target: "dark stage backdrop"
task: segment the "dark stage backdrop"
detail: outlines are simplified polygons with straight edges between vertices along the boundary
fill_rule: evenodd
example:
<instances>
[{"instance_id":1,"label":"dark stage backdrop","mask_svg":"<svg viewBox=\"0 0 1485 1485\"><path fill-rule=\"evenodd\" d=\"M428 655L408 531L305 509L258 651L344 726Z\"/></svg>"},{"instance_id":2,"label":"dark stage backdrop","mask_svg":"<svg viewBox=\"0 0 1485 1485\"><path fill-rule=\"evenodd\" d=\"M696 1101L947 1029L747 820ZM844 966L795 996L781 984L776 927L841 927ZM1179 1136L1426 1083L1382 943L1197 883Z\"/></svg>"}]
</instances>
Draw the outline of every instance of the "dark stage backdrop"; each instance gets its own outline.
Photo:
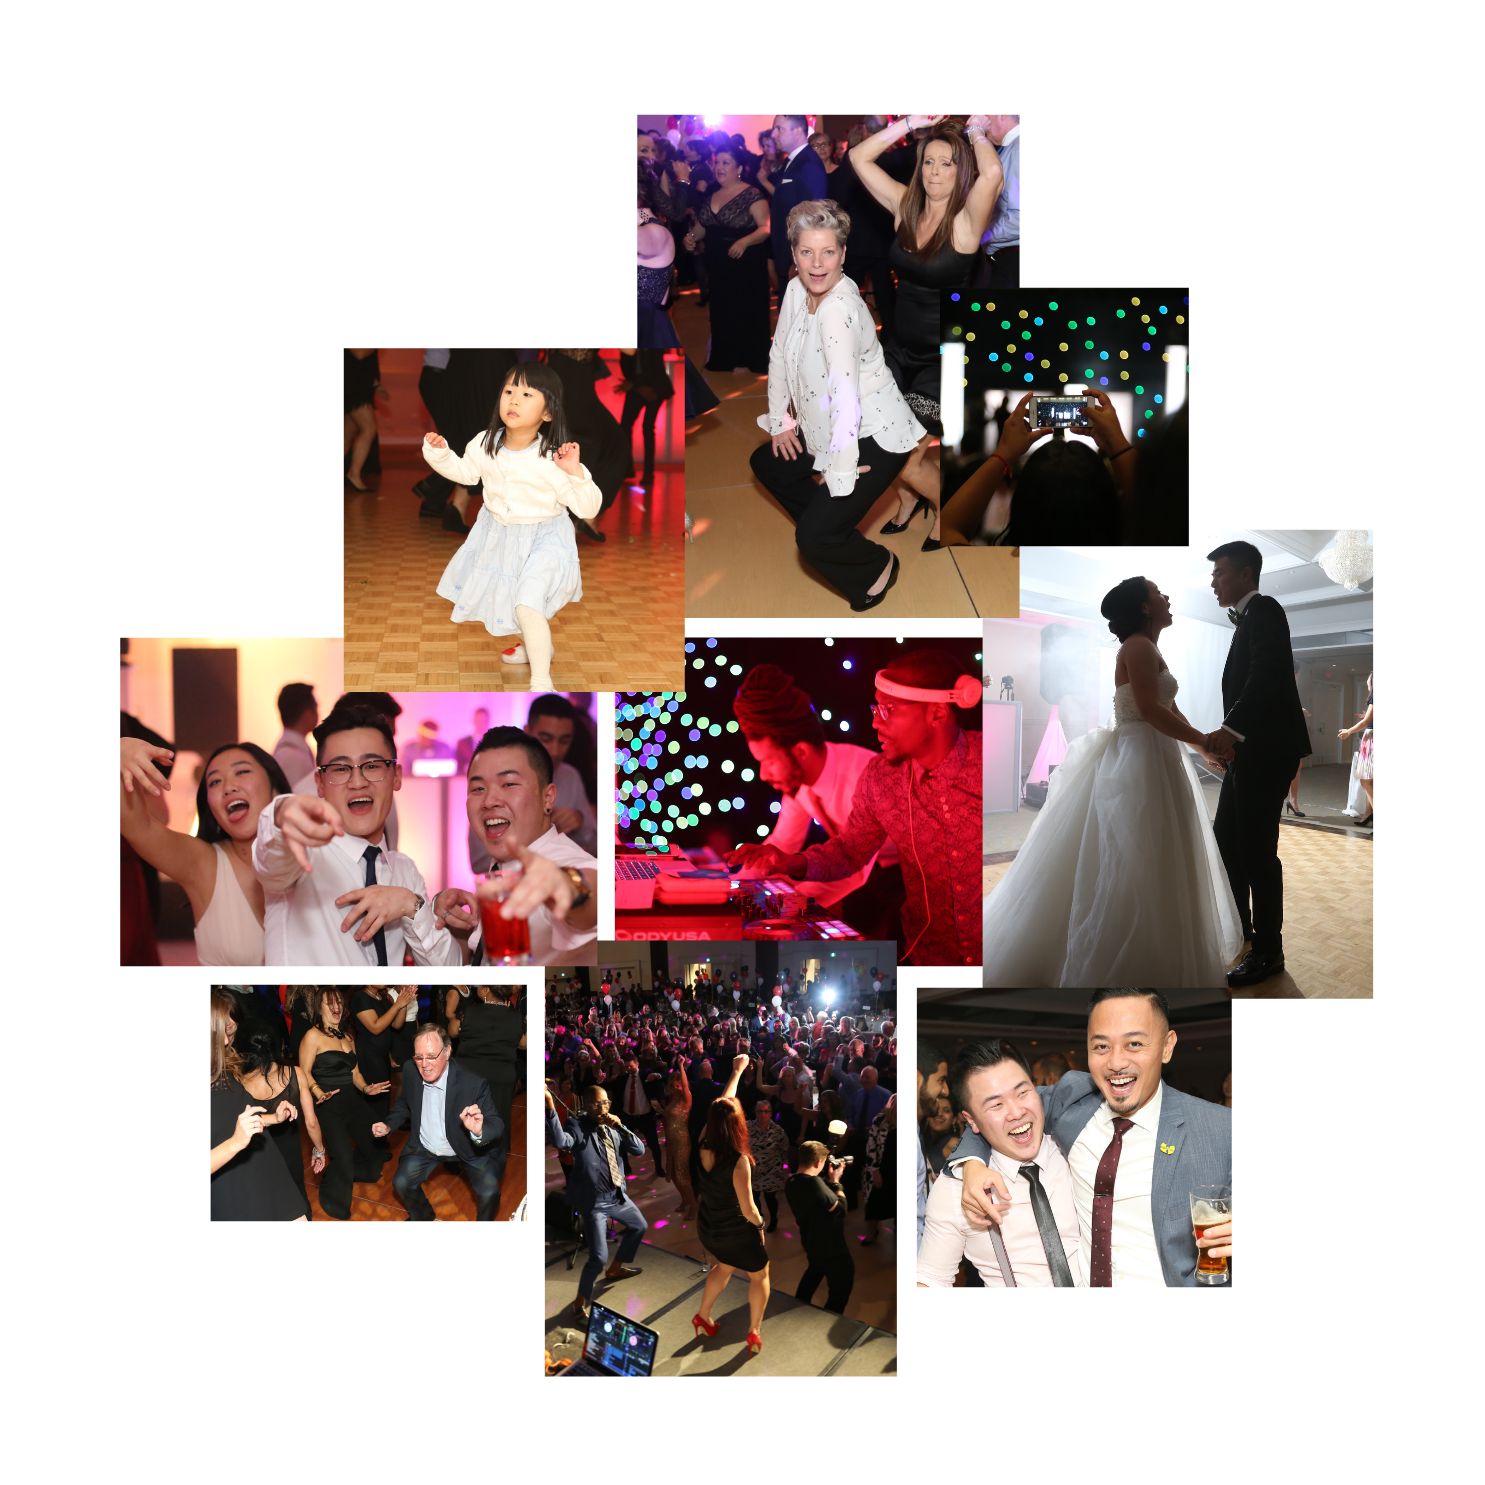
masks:
<instances>
[{"instance_id":1,"label":"dark stage backdrop","mask_svg":"<svg viewBox=\"0 0 1485 1485\"><path fill-rule=\"evenodd\" d=\"M757 766L732 714L732 701L746 671L763 662L778 665L810 694L828 741L851 743L879 752L871 717L875 673L910 648L943 648L960 659L969 673L982 674L982 641L972 638L902 640L889 638L729 639L694 638L685 642L690 688L683 693L620 693L616 699L616 818L619 840L627 844L693 847L757 843L775 828L781 796L758 778ZM980 730L983 711L977 706L959 711L960 724L967 730ZM826 838L816 829L810 840Z\"/></svg>"}]
</instances>

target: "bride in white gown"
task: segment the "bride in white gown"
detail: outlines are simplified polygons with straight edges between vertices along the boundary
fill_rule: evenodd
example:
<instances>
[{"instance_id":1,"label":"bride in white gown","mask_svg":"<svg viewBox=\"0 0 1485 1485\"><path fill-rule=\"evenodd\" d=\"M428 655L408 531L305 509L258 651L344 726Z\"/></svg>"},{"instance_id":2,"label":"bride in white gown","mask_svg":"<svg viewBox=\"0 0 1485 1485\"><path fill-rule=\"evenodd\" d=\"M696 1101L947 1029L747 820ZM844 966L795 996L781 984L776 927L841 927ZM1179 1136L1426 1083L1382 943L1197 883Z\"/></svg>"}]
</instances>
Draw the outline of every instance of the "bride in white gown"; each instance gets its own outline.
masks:
<instances>
[{"instance_id":1,"label":"bride in white gown","mask_svg":"<svg viewBox=\"0 0 1485 1485\"><path fill-rule=\"evenodd\" d=\"M1191 744L1215 768L1204 739L1175 706L1178 685L1154 642L1171 621L1169 602L1153 582L1132 577L1106 595L1101 611L1122 643L1116 663L1112 722L1073 741L1052 777L1047 799L1016 858L986 901L984 912L984 983L986 987L1219 988L1243 943L1237 909L1218 850L1197 775L1183 744Z\"/></svg>"}]
</instances>

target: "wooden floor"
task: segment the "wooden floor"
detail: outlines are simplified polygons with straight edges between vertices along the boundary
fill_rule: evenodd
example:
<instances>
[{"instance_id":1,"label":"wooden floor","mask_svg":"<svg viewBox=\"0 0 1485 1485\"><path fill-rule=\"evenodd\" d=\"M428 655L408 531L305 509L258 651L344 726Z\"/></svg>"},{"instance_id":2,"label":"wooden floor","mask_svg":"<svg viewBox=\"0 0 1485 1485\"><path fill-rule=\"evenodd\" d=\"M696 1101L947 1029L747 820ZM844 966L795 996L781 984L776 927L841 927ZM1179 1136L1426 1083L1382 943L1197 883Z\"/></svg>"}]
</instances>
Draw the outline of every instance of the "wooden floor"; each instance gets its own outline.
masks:
<instances>
[{"instance_id":1,"label":"wooden floor","mask_svg":"<svg viewBox=\"0 0 1485 1485\"><path fill-rule=\"evenodd\" d=\"M861 1207L847 1216L845 1227L856 1269L854 1286L845 1312L848 1317L896 1334L897 1220L883 1220L875 1243L864 1248L858 1240L866 1231ZM650 1223L645 1241L704 1263L710 1262L701 1244L694 1221L682 1222L676 1214L680 1198L668 1181L654 1173L652 1156L648 1150L629 1164L635 1173L628 1182L628 1195ZM807 1266L801 1242L785 1196L780 1194L778 1228L764 1239L770 1260L770 1278L773 1291L793 1295ZM549 1145L544 1145L546 1190L563 1189L564 1182L559 1163ZM816 1307L823 1305L827 1288L822 1282L813 1299ZM573 1294L575 1290L580 1265L573 1272Z\"/></svg>"},{"instance_id":2,"label":"wooden floor","mask_svg":"<svg viewBox=\"0 0 1485 1485\"><path fill-rule=\"evenodd\" d=\"M694 523L694 541L686 551L686 613L692 617L763 616L850 618L848 602L801 561L795 546L793 522L755 480L748 463L754 448L766 439L756 419L767 410L767 377L745 373L704 373L722 406L689 425L686 440L686 500ZM858 528L899 557L901 575L885 601L871 613L877 617L1008 617L1019 613L1019 555L1007 548L955 548L925 554L920 547L930 528L921 517L905 532L884 536L877 529L895 515L898 504L895 484L867 515ZM681 293L672 315L682 341L697 368L704 366L709 329L706 309L696 306L696 290Z\"/></svg>"},{"instance_id":3,"label":"wooden floor","mask_svg":"<svg viewBox=\"0 0 1485 1485\"><path fill-rule=\"evenodd\" d=\"M1279 852L1284 878L1284 973L1252 989L1232 992L1234 998L1372 998L1373 992L1373 845L1370 834L1288 828L1280 831ZM983 892L988 896L1009 868L1009 862L998 858L982 867Z\"/></svg>"},{"instance_id":4,"label":"wooden floor","mask_svg":"<svg viewBox=\"0 0 1485 1485\"><path fill-rule=\"evenodd\" d=\"M345 687L349 690L530 691L530 669L501 664L500 653L520 638L496 639L479 623L452 623L452 604L436 595L437 585L460 540L418 512L420 503L410 490L429 470L416 450L392 449L383 453L384 470L377 493L345 495ZM665 690L682 686L684 615L684 475L677 469L659 471L653 495L626 485L611 509L593 523L609 539L600 545L578 536L584 596L552 617L554 688L561 692L634 689Z\"/></svg>"},{"instance_id":5,"label":"wooden floor","mask_svg":"<svg viewBox=\"0 0 1485 1485\"><path fill-rule=\"evenodd\" d=\"M410 1131L404 1128L389 1135L392 1158L385 1164L379 1183L357 1183L353 1188L351 1221L403 1221L408 1214L393 1190L393 1176ZM528 1181L526 1135L526 1093L517 1094L512 1109L511 1151L501 1185L501 1197L495 1220L508 1221L526 1195ZM449 1174L440 1164L423 1187L439 1221L475 1221L476 1201L464 1174ZM319 1178L310 1171L311 1144L301 1125L306 1187L312 1205L312 1221L335 1221L319 1206ZM394 1072L393 1103L397 1092Z\"/></svg>"}]
</instances>

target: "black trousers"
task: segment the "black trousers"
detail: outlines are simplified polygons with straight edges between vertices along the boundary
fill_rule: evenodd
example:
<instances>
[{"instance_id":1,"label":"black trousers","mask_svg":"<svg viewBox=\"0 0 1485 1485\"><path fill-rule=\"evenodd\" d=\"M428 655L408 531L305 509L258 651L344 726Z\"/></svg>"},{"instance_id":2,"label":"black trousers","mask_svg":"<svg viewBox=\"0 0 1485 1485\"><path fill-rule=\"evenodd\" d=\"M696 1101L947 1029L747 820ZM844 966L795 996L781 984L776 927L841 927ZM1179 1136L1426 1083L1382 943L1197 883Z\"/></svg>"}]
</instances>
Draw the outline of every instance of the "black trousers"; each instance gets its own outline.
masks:
<instances>
[{"instance_id":1,"label":"black trousers","mask_svg":"<svg viewBox=\"0 0 1485 1485\"><path fill-rule=\"evenodd\" d=\"M895 320L896 288L886 257L864 257L853 252L850 258L851 270L850 275L859 287L869 274L877 318L881 325L880 339L884 344L893 339Z\"/></svg>"},{"instance_id":2,"label":"black trousers","mask_svg":"<svg viewBox=\"0 0 1485 1485\"><path fill-rule=\"evenodd\" d=\"M1277 853L1282 805L1295 771L1295 760L1286 756L1277 760L1238 758L1227 766L1213 828L1245 934L1258 954L1269 955L1282 953L1283 892L1281 863Z\"/></svg>"},{"instance_id":3,"label":"black trousers","mask_svg":"<svg viewBox=\"0 0 1485 1485\"><path fill-rule=\"evenodd\" d=\"M344 1086L316 1107L328 1160L320 1184L320 1205L327 1214L341 1220L350 1219L353 1182L374 1183L379 1181L386 1154L375 1148L372 1132L373 1117L367 1101L354 1086Z\"/></svg>"},{"instance_id":4,"label":"black trousers","mask_svg":"<svg viewBox=\"0 0 1485 1485\"><path fill-rule=\"evenodd\" d=\"M643 416L642 432L644 452L643 484L648 488L653 481L656 450L656 424L659 410L665 404L652 398L648 400L632 387L626 394L621 421L626 440L626 446L632 448L632 434L635 423Z\"/></svg>"},{"instance_id":5,"label":"black trousers","mask_svg":"<svg viewBox=\"0 0 1485 1485\"><path fill-rule=\"evenodd\" d=\"M751 458L752 471L796 523L796 544L803 559L853 603L861 602L886 569L892 554L887 548L867 539L856 528L907 462L908 454L884 451L870 438L860 440L858 464L866 466L848 497L834 498L825 484L815 485L811 454L806 451L791 460L774 455L771 443L759 444Z\"/></svg>"},{"instance_id":6,"label":"black trousers","mask_svg":"<svg viewBox=\"0 0 1485 1485\"><path fill-rule=\"evenodd\" d=\"M975 267L972 282L974 288L990 288L1013 289L1019 287L1019 245L999 249L992 257L981 252Z\"/></svg>"},{"instance_id":7,"label":"black trousers","mask_svg":"<svg viewBox=\"0 0 1485 1485\"><path fill-rule=\"evenodd\" d=\"M445 1158L415 1147L410 1135L393 1178L394 1190L409 1212L409 1221L435 1221L434 1209L421 1187L431 1174L444 1163ZM494 1151L472 1162L460 1161L464 1173L473 1188L477 1204L476 1221L493 1221L499 1204L500 1183L496 1167L496 1156Z\"/></svg>"},{"instance_id":8,"label":"black trousers","mask_svg":"<svg viewBox=\"0 0 1485 1485\"><path fill-rule=\"evenodd\" d=\"M855 1266L850 1252L810 1253L807 1249L808 1264L795 1293L796 1300L809 1305L822 1279L827 1285L827 1295L824 1308L838 1314L843 1314L854 1284Z\"/></svg>"},{"instance_id":9,"label":"black trousers","mask_svg":"<svg viewBox=\"0 0 1485 1485\"><path fill-rule=\"evenodd\" d=\"M426 366L421 370L418 387L419 394L439 433L452 443L450 435L451 423L449 400L446 391L447 370ZM436 471L429 468L423 478L430 493L426 498L430 504L446 500L456 487L454 483ZM463 452L454 448L455 453Z\"/></svg>"}]
</instances>

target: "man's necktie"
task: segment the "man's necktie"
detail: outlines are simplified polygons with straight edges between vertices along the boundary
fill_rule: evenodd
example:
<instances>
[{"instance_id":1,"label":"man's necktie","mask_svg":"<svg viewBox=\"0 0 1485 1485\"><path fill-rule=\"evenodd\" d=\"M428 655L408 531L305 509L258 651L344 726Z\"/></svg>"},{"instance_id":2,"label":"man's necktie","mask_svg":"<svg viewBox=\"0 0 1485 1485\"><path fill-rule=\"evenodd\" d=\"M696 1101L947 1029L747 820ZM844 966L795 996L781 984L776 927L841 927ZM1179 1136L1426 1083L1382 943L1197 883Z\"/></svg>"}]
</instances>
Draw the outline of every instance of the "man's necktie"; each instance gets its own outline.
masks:
<instances>
[{"instance_id":1,"label":"man's necktie","mask_svg":"<svg viewBox=\"0 0 1485 1485\"><path fill-rule=\"evenodd\" d=\"M613 1129L602 1127L599 1132L599 1137L604 1149L611 1178L615 1187L621 1193L626 1190L623 1174L618 1157L616 1146L616 1138Z\"/></svg>"},{"instance_id":2,"label":"man's necktie","mask_svg":"<svg viewBox=\"0 0 1485 1485\"><path fill-rule=\"evenodd\" d=\"M638 1115L638 1073L630 1075L628 1082L628 1091L626 1101L626 1112L632 1115Z\"/></svg>"},{"instance_id":3,"label":"man's necktie","mask_svg":"<svg viewBox=\"0 0 1485 1485\"><path fill-rule=\"evenodd\" d=\"M368 845L363 854L366 869L365 884L369 888L377 885L376 872L376 863L380 853L377 847ZM374 935L373 940L379 967L388 965L385 935L383 930L379 929Z\"/></svg>"},{"instance_id":4,"label":"man's necktie","mask_svg":"<svg viewBox=\"0 0 1485 1485\"><path fill-rule=\"evenodd\" d=\"M1064 1250L1050 1201L1041 1183L1039 1167L1033 1162L1020 1166L1020 1175L1029 1182L1033 1212L1052 1275L1054 1287L1076 1287Z\"/></svg>"},{"instance_id":5,"label":"man's necktie","mask_svg":"<svg viewBox=\"0 0 1485 1485\"><path fill-rule=\"evenodd\" d=\"M1090 1283L1092 1287L1112 1287L1111 1233L1112 1229L1112 1207L1116 1173L1122 1150L1122 1136L1134 1123L1128 1118L1114 1118L1114 1136L1104 1153L1097 1168L1094 1186L1092 1250L1090 1268Z\"/></svg>"}]
</instances>

